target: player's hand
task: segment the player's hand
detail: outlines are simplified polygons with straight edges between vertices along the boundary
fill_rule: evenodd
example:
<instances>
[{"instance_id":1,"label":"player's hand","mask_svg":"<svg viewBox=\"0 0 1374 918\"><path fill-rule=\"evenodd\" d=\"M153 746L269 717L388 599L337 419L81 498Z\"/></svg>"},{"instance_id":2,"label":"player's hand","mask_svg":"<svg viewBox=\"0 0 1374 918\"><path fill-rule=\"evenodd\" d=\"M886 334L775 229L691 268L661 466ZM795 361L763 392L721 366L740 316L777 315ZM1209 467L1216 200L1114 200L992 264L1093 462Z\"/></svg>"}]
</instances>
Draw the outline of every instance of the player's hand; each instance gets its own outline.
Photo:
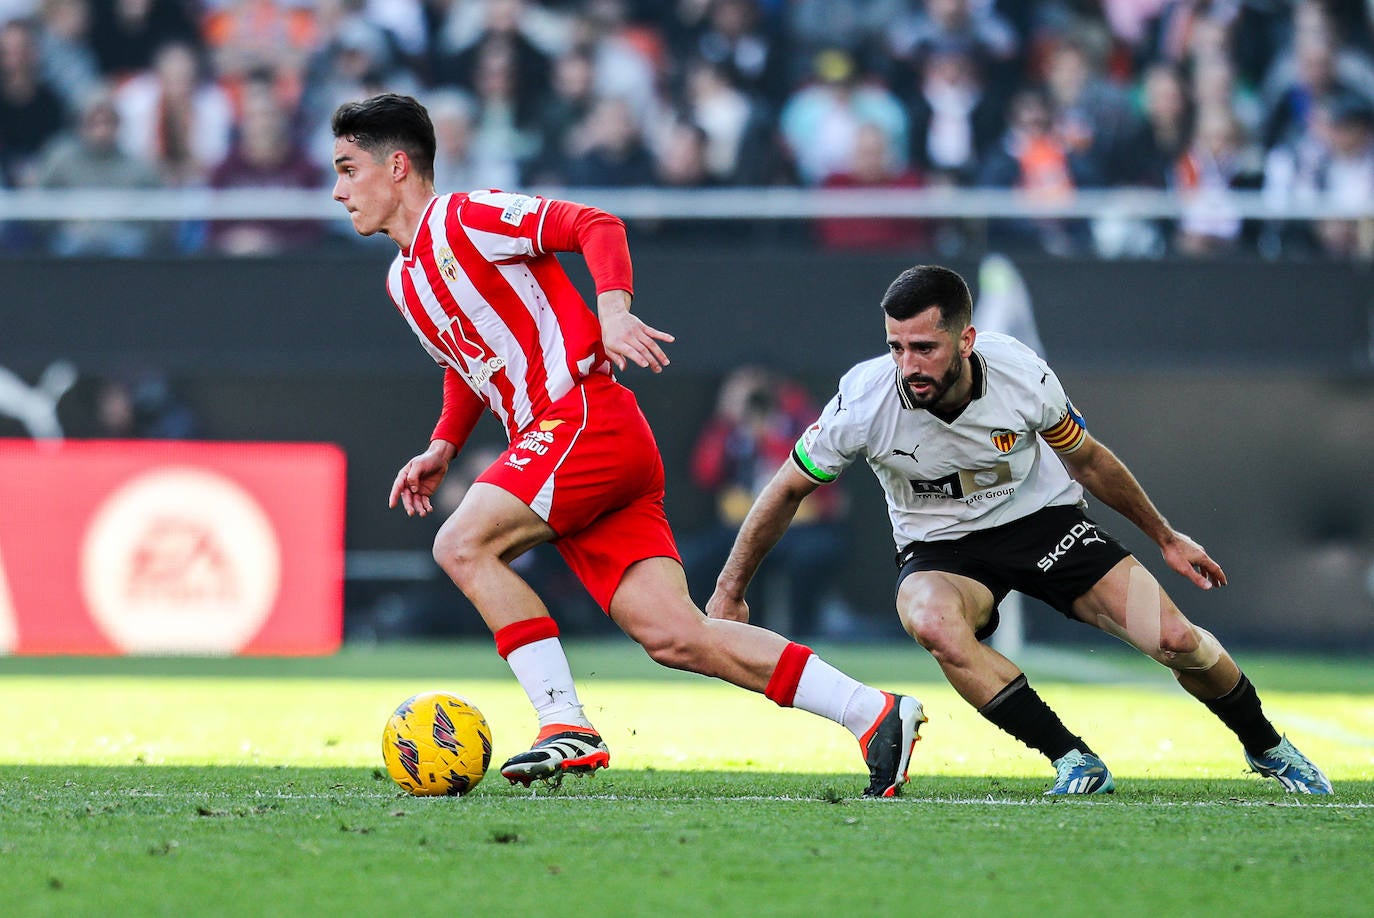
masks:
<instances>
[{"instance_id":1,"label":"player's hand","mask_svg":"<svg viewBox=\"0 0 1374 918\"><path fill-rule=\"evenodd\" d=\"M743 599L735 599L729 598L717 589L708 602L705 610L709 618L743 622L749 622L749 608L747 602Z\"/></svg>"},{"instance_id":2,"label":"player's hand","mask_svg":"<svg viewBox=\"0 0 1374 918\"><path fill-rule=\"evenodd\" d=\"M1188 579L1201 589L1208 590L1216 586L1223 586L1227 584L1227 579L1223 570L1207 553L1200 545L1182 533L1174 532L1172 538L1162 546L1161 551L1166 562L1175 571Z\"/></svg>"},{"instance_id":3,"label":"player's hand","mask_svg":"<svg viewBox=\"0 0 1374 918\"><path fill-rule=\"evenodd\" d=\"M601 325L603 347L617 369L623 371L629 361L658 373L671 363L658 342L674 342L675 336L649 326L629 311L629 295L623 291L608 291L598 296L598 315Z\"/></svg>"},{"instance_id":4,"label":"player's hand","mask_svg":"<svg viewBox=\"0 0 1374 918\"><path fill-rule=\"evenodd\" d=\"M399 502L408 516L426 516L433 511L431 499L445 476L449 462L444 455L432 449L411 459L400 469L390 492L389 507L394 508Z\"/></svg>"}]
</instances>

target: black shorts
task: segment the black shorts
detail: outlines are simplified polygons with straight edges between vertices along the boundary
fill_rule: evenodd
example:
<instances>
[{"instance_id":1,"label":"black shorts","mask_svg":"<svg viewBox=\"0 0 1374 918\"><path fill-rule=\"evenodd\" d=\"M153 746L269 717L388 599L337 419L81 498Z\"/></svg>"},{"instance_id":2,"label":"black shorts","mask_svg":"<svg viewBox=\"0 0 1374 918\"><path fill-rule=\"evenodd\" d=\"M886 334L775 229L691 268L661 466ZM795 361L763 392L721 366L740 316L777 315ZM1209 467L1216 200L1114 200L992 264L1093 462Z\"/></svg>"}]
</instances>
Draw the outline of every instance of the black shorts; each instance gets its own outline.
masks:
<instances>
[{"instance_id":1,"label":"black shorts","mask_svg":"<svg viewBox=\"0 0 1374 918\"><path fill-rule=\"evenodd\" d=\"M913 543L897 554L898 588L907 576L918 571L938 571L967 577L985 585L994 595L994 610L988 622L976 633L979 641L993 634L999 622L997 606L1012 589L1041 600L1071 618L1073 604L1130 553L1122 544L1087 517L1078 506L1050 506L1016 521L954 539Z\"/></svg>"}]
</instances>

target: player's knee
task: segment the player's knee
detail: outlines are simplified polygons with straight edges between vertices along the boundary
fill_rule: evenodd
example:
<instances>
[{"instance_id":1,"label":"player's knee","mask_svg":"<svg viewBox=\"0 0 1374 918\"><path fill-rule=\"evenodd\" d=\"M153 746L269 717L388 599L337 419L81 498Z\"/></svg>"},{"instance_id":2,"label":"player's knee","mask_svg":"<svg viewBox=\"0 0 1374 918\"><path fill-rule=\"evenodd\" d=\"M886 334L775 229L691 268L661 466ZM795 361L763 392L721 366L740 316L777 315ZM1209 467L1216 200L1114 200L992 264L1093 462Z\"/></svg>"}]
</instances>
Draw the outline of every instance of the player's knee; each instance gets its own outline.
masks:
<instances>
[{"instance_id":1,"label":"player's knee","mask_svg":"<svg viewBox=\"0 0 1374 918\"><path fill-rule=\"evenodd\" d=\"M1208 631L1182 620L1178 626L1164 629L1161 633L1159 659L1167 666L1177 671L1205 672L1216 664L1224 651L1219 641Z\"/></svg>"},{"instance_id":2,"label":"player's knee","mask_svg":"<svg viewBox=\"0 0 1374 918\"><path fill-rule=\"evenodd\" d=\"M694 640L680 629L661 627L635 637L653 661L660 665L673 669L695 672L702 672L700 661L699 642Z\"/></svg>"},{"instance_id":3,"label":"player's knee","mask_svg":"<svg viewBox=\"0 0 1374 918\"><path fill-rule=\"evenodd\" d=\"M463 581L481 554L478 544L455 529L446 526L436 535L432 548L432 553L436 562L460 587Z\"/></svg>"},{"instance_id":4,"label":"player's knee","mask_svg":"<svg viewBox=\"0 0 1374 918\"><path fill-rule=\"evenodd\" d=\"M956 653L969 637L972 631L954 604L935 601L927 601L909 604L901 612L902 623L907 633L923 647L938 657L948 657Z\"/></svg>"}]
</instances>

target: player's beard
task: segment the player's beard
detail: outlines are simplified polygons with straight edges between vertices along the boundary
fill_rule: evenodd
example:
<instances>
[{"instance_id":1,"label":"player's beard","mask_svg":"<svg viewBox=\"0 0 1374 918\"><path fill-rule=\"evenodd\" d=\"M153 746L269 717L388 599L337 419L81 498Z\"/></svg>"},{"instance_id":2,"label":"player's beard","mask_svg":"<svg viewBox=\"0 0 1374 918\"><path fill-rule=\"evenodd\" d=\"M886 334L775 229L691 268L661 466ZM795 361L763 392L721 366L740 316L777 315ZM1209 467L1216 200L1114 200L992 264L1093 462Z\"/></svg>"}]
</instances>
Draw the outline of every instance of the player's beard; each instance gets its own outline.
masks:
<instances>
[{"instance_id":1,"label":"player's beard","mask_svg":"<svg viewBox=\"0 0 1374 918\"><path fill-rule=\"evenodd\" d=\"M964 359L956 352L950 366L940 378L917 375L905 378L912 401L916 408L927 409L938 404L946 394L961 378L964 365ZM912 383L923 383L930 384L931 388L927 394L921 395L909 388Z\"/></svg>"}]
</instances>

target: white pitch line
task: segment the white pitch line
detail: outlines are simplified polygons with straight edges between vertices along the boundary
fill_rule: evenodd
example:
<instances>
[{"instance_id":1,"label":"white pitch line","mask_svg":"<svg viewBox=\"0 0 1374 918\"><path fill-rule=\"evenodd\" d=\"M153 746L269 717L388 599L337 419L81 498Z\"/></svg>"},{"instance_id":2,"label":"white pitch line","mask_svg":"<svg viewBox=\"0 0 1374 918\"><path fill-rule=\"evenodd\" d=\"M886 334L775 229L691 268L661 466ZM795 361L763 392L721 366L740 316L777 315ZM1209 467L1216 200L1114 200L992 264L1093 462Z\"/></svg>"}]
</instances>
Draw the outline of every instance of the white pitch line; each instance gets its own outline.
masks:
<instances>
[{"instance_id":1,"label":"white pitch line","mask_svg":"<svg viewBox=\"0 0 1374 918\"><path fill-rule=\"evenodd\" d=\"M892 801L868 800L858 797L832 801L817 796L771 795L644 797L613 794L565 794L554 792L539 794L533 792L514 799L562 802L700 803L743 802L824 803L857 803L867 806L928 805L1036 807L1051 806L1103 806L1137 808L1246 808L1266 807L1359 810L1374 809L1374 802L1358 801L1321 801L1308 797L1296 797L1289 799L1235 799L1194 801L1095 799L1091 797L1059 798L995 798L990 796L966 798L903 796ZM97 797L206 800L334 800L338 798L388 800L417 803L432 799L438 805L447 798L413 798L392 793L350 793L326 794L258 793L246 798L226 792L195 792L173 793L130 791L97 791L88 796ZM504 799L495 797L478 799Z\"/></svg>"}]
</instances>

